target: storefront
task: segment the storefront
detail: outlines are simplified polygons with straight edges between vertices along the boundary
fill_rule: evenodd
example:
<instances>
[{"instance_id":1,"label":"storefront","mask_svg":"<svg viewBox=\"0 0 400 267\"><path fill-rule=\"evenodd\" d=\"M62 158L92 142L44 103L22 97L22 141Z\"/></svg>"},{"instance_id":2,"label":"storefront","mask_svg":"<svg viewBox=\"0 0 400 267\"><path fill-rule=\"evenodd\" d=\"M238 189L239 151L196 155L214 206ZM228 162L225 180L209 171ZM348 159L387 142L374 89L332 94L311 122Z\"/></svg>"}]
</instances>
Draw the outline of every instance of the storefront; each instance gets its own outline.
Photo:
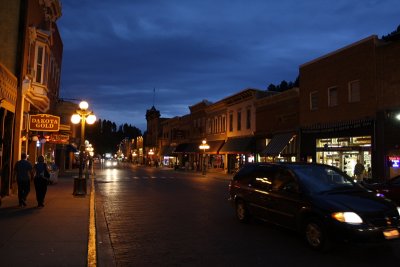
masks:
<instances>
[{"instance_id":1,"label":"storefront","mask_svg":"<svg viewBox=\"0 0 400 267\"><path fill-rule=\"evenodd\" d=\"M223 155L218 155L219 151L224 144L224 140L213 140L211 141L207 141L209 148L204 151L199 148L201 141L189 143L184 143L177 145L173 153L177 156L174 160L176 160L177 164L182 168L188 170L201 171L201 165L202 167L204 162L207 168L219 169L223 169L225 165Z\"/></svg>"},{"instance_id":2,"label":"storefront","mask_svg":"<svg viewBox=\"0 0 400 267\"><path fill-rule=\"evenodd\" d=\"M177 158L175 154L174 156L175 148L177 147L173 146L163 146L160 153L161 153L161 164L164 166L173 168L176 162L177 162Z\"/></svg>"},{"instance_id":3,"label":"storefront","mask_svg":"<svg viewBox=\"0 0 400 267\"><path fill-rule=\"evenodd\" d=\"M224 164L224 169L229 173L233 173L239 169L243 165L246 163L255 161L256 151L256 141L254 136L249 137L229 138L222 147L219 152L219 154L226 154L227 162L226 167Z\"/></svg>"},{"instance_id":4,"label":"storefront","mask_svg":"<svg viewBox=\"0 0 400 267\"><path fill-rule=\"evenodd\" d=\"M366 178L371 178L372 161L371 154L371 136L356 136L354 137L348 137L318 138L316 141L316 162L319 163L331 165L337 167L352 177L354 174L354 168L358 160L364 166L365 170L363 177Z\"/></svg>"},{"instance_id":5,"label":"storefront","mask_svg":"<svg viewBox=\"0 0 400 267\"><path fill-rule=\"evenodd\" d=\"M376 163L373 159L374 135L374 124L373 120L356 120L337 123L327 124L319 124L301 129L300 160L303 161L321 163L331 165L337 167L352 177L354 176L354 168L358 160L364 166L364 170L363 178L372 178L372 172Z\"/></svg>"}]
</instances>

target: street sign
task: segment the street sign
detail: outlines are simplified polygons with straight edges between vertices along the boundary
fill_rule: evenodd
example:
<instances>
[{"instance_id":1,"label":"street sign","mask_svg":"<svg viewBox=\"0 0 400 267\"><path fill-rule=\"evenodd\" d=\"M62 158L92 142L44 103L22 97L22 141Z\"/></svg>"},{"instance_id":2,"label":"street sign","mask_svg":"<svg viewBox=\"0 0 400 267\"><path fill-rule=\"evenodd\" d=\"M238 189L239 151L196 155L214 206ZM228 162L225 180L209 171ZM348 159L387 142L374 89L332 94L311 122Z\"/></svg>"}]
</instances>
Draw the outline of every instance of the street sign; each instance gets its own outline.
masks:
<instances>
[{"instance_id":1,"label":"street sign","mask_svg":"<svg viewBox=\"0 0 400 267\"><path fill-rule=\"evenodd\" d=\"M59 132L60 122L60 117L48 114L38 114L36 115L30 115L29 118L29 130L34 131Z\"/></svg>"}]
</instances>

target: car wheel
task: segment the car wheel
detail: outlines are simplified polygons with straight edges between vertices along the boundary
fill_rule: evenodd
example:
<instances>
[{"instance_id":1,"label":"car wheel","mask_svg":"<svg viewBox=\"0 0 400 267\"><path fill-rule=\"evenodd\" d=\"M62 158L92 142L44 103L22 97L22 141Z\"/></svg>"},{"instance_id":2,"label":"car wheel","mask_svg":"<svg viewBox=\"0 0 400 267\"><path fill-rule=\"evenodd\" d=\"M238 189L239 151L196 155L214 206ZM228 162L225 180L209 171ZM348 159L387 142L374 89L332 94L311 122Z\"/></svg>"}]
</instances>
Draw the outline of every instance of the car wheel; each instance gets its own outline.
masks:
<instances>
[{"instance_id":1,"label":"car wheel","mask_svg":"<svg viewBox=\"0 0 400 267\"><path fill-rule=\"evenodd\" d=\"M239 221L245 223L243 222L248 222L249 216L249 214L246 205L244 201L239 199L239 200L236 201L236 215Z\"/></svg>"},{"instance_id":2,"label":"car wheel","mask_svg":"<svg viewBox=\"0 0 400 267\"><path fill-rule=\"evenodd\" d=\"M311 219L306 222L304 229L305 240L310 247L315 250L327 250L329 247L329 242L326 230L324 224L318 219Z\"/></svg>"}]
</instances>

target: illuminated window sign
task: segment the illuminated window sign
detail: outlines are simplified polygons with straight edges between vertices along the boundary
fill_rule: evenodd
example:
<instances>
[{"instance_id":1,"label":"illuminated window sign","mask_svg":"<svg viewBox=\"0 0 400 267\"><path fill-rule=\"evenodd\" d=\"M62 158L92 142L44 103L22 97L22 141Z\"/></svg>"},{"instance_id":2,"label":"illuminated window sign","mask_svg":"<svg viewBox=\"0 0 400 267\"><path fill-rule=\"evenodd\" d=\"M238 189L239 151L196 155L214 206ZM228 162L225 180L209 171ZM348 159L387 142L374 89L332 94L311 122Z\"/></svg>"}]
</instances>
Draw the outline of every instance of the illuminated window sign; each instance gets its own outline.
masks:
<instances>
[{"instance_id":1,"label":"illuminated window sign","mask_svg":"<svg viewBox=\"0 0 400 267\"><path fill-rule=\"evenodd\" d=\"M389 156L389 160L391 164L391 167L395 168L399 168L400 166L400 157L398 156Z\"/></svg>"}]
</instances>

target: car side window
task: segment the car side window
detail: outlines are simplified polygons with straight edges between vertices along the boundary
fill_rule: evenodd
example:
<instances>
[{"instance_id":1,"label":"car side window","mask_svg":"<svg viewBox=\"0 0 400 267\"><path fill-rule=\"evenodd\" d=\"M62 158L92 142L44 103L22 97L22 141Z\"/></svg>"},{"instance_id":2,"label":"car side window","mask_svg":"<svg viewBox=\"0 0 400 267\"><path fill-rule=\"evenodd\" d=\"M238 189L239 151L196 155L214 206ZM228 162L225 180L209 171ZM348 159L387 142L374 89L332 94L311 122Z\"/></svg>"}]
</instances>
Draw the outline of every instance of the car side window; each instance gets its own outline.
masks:
<instances>
[{"instance_id":1,"label":"car side window","mask_svg":"<svg viewBox=\"0 0 400 267\"><path fill-rule=\"evenodd\" d=\"M251 183L254 188L264 191L270 191L271 189L274 173L272 169L270 168L261 168L263 169L258 169L252 173L252 179Z\"/></svg>"},{"instance_id":2,"label":"car side window","mask_svg":"<svg viewBox=\"0 0 400 267\"><path fill-rule=\"evenodd\" d=\"M273 181L272 188L274 191L292 193L297 193L299 189L298 188L298 184L295 179L294 177L289 171L285 170L280 170Z\"/></svg>"},{"instance_id":3,"label":"car side window","mask_svg":"<svg viewBox=\"0 0 400 267\"><path fill-rule=\"evenodd\" d=\"M250 166L247 166L241 169L234 175L233 179L234 181L238 181L242 183L248 183L251 178L252 173L253 173L255 168L254 168Z\"/></svg>"}]
</instances>

